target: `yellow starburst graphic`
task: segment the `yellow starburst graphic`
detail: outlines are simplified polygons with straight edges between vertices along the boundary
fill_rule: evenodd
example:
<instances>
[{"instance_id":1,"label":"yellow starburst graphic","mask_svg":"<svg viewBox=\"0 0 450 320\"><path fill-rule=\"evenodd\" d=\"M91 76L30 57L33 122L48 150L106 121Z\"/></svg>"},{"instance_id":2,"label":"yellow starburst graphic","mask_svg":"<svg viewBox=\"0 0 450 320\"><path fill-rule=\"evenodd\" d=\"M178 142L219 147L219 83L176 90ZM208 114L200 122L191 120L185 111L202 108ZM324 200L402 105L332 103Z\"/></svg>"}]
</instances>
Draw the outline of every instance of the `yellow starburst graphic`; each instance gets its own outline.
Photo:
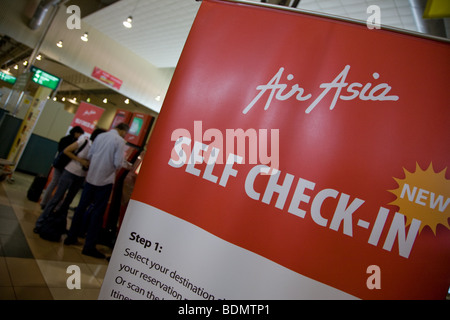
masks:
<instances>
[{"instance_id":1,"label":"yellow starburst graphic","mask_svg":"<svg viewBox=\"0 0 450 320\"><path fill-rule=\"evenodd\" d=\"M416 172L409 172L404 168L405 178L403 179L394 178L399 187L396 190L388 190L398 198L389 204L396 205L401 209L398 211L407 217L407 226L411 223L413 218L421 221L419 232L428 225L436 236L436 231L437 225L441 224L450 229L448 220L450 217L450 180L446 179L445 175L447 168L438 173L435 172L431 162L428 168L424 172L416 162Z\"/></svg>"}]
</instances>

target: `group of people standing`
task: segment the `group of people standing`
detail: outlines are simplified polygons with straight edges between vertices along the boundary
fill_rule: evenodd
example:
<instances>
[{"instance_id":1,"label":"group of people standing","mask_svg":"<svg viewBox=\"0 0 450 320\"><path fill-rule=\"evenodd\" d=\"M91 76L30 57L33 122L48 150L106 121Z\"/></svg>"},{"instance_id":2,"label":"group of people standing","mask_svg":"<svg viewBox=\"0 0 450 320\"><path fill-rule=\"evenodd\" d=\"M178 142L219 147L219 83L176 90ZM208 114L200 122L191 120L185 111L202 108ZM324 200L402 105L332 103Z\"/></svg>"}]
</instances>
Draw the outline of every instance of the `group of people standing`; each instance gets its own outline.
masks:
<instances>
[{"instance_id":1,"label":"group of people standing","mask_svg":"<svg viewBox=\"0 0 450 320\"><path fill-rule=\"evenodd\" d=\"M68 136L61 139L58 146L59 153L53 165L53 177L42 198L41 203L43 211L37 220L34 231L39 234L42 238L53 241L59 241L62 234L66 232L67 214L70 204L82 186L83 191L79 202L74 214L70 228L67 232L67 237L63 243L67 245L76 244L78 237L86 231L86 238L82 254L99 258L105 258L104 254L97 250L96 246L104 215L115 179L115 172L122 167L128 168L128 163L124 160L125 136L129 129L128 124L121 123L107 132L102 129L96 129L89 138L85 136L82 128L78 126L71 129Z\"/></svg>"}]
</instances>

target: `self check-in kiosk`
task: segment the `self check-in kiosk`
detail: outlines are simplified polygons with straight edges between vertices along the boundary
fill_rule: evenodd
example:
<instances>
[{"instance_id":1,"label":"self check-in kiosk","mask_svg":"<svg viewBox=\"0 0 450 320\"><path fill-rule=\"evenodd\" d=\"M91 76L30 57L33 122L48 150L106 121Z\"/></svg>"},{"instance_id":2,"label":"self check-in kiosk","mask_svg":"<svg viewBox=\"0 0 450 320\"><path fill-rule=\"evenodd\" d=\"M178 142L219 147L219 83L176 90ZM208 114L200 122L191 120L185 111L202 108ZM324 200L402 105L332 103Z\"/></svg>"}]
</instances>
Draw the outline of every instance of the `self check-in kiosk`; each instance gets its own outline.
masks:
<instances>
[{"instance_id":1,"label":"self check-in kiosk","mask_svg":"<svg viewBox=\"0 0 450 320\"><path fill-rule=\"evenodd\" d=\"M153 117L149 115L140 113L134 113L131 118L130 123L129 121L130 128L126 136L125 135L125 140L130 144L135 146L142 147L143 144L148 135L148 134Z\"/></svg>"},{"instance_id":2,"label":"self check-in kiosk","mask_svg":"<svg viewBox=\"0 0 450 320\"><path fill-rule=\"evenodd\" d=\"M118 124L123 123L129 123L132 115L132 112L124 110L117 110L112 122L110 128L111 129L115 128Z\"/></svg>"},{"instance_id":3,"label":"self check-in kiosk","mask_svg":"<svg viewBox=\"0 0 450 320\"><path fill-rule=\"evenodd\" d=\"M116 178L111 195L109 203L104 216L103 230L100 242L109 246L113 246L115 241L116 236L127 207L128 203L144 154L144 147L154 121L154 117L141 113L133 113L123 110L118 110L110 127L113 128L122 122L127 124L131 127L125 137L126 143L124 160L128 162L131 168L127 169L123 167L116 172Z\"/></svg>"}]
</instances>

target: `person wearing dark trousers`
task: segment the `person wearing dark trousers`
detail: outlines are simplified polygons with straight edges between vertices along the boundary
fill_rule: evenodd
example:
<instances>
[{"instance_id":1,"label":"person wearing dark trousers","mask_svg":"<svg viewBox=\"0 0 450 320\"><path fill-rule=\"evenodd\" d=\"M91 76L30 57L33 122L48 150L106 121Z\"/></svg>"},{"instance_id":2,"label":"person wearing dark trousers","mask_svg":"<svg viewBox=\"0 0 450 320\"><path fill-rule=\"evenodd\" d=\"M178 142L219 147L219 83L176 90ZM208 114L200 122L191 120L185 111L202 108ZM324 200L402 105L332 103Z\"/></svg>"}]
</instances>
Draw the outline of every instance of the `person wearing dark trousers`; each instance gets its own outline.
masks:
<instances>
[{"instance_id":1,"label":"person wearing dark trousers","mask_svg":"<svg viewBox=\"0 0 450 320\"><path fill-rule=\"evenodd\" d=\"M68 209L74 198L83 185L87 172L87 156L92 143L98 135L106 131L97 127L93 132L90 137L83 136L77 141L67 147L63 151L71 160L64 170L60 178L54 195L47 204L44 210L36 222L34 231L39 234L44 238L48 240L59 241L60 237L66 230L66 220Z\"/></svg>"},{"instance_id":2,"label":"person wearing dark trousers","mask_svg":"<svg viewBox=\"0 0 450 320\"><path fill-rule=\"evenodd\" d=\"M103 254L96 249L97 240L101 229L103 218L114 183L116 170L122 167L127 167L124 157L125 142L124 138L129 129L128 124L122 123L113 129L98 136L91 146L88 156L89 163L89 167L84 188L78 205L73 216L71 226L64 244L69 245L77 243L77 238L82 230L83 226L83 217L88 207L92 204L89 214L90 215L85 242L82 252L82 254L99 258L106 258Z\"/></svg>"},{"instance_id":3,"label":"person wearing dark trousers","mask_svg":"<svg viewBox=\"0 0 450 320\"><path fill-rule=\"evenodd\" d=\"M60 139L58 146L58 155L55 160L53 164L53 174L52 179L45 191L40 203L43 210L48 202L50 200L55 189L66 165L70 162L70 158L63 154L64 149L70 145L78 140L80 136L84 134L84 130L79 126L75 126L70 130L68 135Z\"/></svg>"}]
</instances>

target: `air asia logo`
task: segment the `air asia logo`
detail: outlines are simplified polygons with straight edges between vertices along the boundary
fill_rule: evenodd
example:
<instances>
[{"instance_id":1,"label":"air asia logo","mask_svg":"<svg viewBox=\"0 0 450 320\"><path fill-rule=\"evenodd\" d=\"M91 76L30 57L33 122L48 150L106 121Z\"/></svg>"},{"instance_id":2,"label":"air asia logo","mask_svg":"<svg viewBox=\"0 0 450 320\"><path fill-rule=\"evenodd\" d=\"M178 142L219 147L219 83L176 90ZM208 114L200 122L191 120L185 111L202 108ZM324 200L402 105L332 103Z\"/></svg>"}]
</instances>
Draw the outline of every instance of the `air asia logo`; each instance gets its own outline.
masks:
<instances>
[{"instance_id":1,"label":"air asia logo","mask_svg":"<svg viewBox=\"0 0 450 320\"><path fill-rule=\"evenodd\" d=\"M363 101L396 101L400 98L395 95L388 95L392 87L385 83L381 83L372 87L372 83L366 83L364 86L362 83L356 82L350 84L345 82L350 70L350 65L346 65L344 68L334 80L328 83L322 83L319 87L324 89L320 95L309 105L305 111L308 115L333 89L336 89L334 93L333 99L329 107L330 111L334 109L338 100L350 100L359 99ZM284 69L282 66L275 75L267 84L255 87L259 92L255 98L244 108L243 113L247 114L260 99L268 92L269 94L264 109L267 110L270 106L274 98L280 101L288 100L294 96L297 101L307 101L314 97L310 93L306 93L306 90L297 84L292 84L289 92L284 93L289 84L280 83L283 77ZM371 75L375 80L379 79L380 74L376 72ZM294 80L294 75L289 74L285 77L289 81ZM346 93L341 92L346 88Z\"/></svg>"},{"instance_id":2,"label":"air asia logo","mask_svg":"<svg viewBox=\"0 0 450 320\"><path fill-rule=\"evenodd\" d=\"M86 110L85 112L84 110L83 116L88 116L95 115L96 113L96 111L94 110Z\"/></svg>"}]
</instances>

